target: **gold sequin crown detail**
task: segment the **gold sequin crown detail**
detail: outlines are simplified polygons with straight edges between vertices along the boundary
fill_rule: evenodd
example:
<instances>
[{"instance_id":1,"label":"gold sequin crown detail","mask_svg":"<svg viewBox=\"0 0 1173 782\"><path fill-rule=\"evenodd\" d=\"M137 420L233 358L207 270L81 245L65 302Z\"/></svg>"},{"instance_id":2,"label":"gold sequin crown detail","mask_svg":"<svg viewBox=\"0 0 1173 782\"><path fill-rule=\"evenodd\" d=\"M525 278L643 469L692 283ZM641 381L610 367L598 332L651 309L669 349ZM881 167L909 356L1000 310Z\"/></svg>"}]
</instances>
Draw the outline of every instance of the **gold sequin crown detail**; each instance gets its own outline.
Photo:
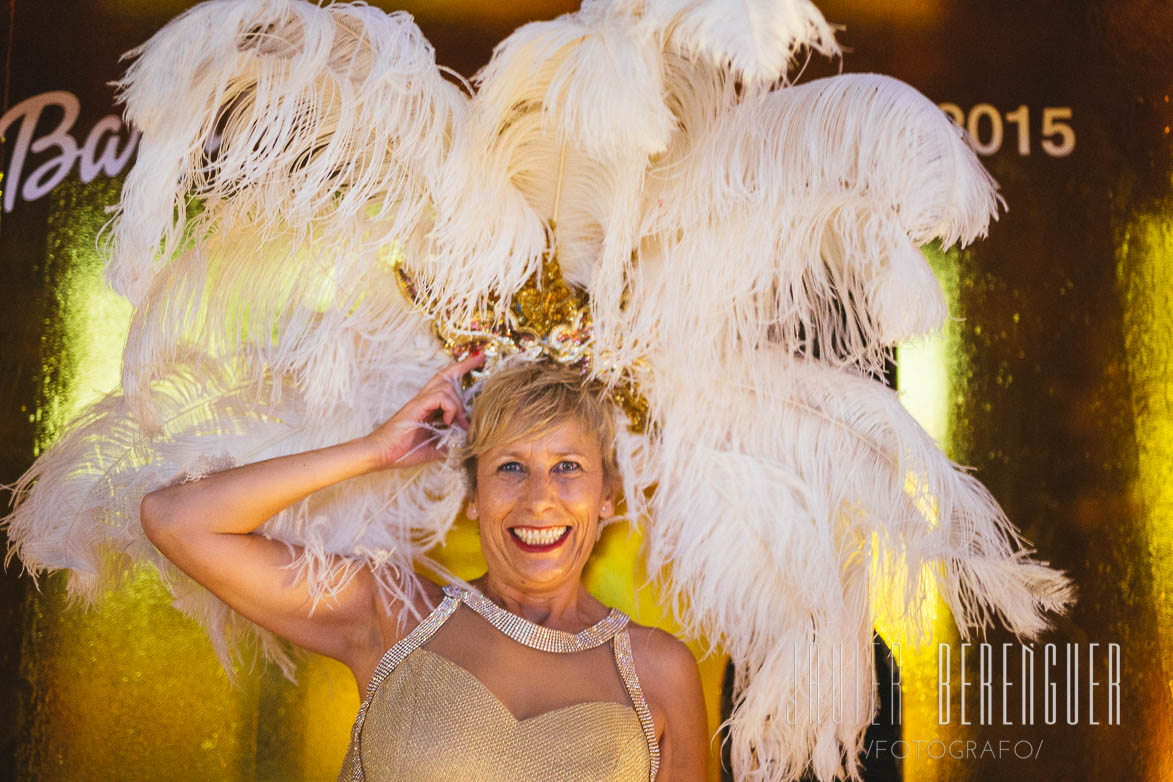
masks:
<instances>
[{"instance_id":1,"label":"gold sequin crown detail","mask_svg":"<svg viewBox=\"0 0 1173 782\"><path fill-rule=\"evenodd\" d=\"M491 372L498 361L508 356L522 355L531 360L545 359L586 372L597 365L593 349L592 324L587 293L565 282L555 251L548 251L543 254L541 266L505 304L499 296L490 296L484 308L464 324L453 324L450 318L435 315L447 311L427 298L400 260L395 261L395 271L402 292L418 309L431 316L434 332L448 354L458 361L479 348L487 354L485 369L473 373L473 380ZM608 398L627 414L629 431L646 433L648 424L648 405L631 378L608 378Z\"/></svg>"}]
</instances>

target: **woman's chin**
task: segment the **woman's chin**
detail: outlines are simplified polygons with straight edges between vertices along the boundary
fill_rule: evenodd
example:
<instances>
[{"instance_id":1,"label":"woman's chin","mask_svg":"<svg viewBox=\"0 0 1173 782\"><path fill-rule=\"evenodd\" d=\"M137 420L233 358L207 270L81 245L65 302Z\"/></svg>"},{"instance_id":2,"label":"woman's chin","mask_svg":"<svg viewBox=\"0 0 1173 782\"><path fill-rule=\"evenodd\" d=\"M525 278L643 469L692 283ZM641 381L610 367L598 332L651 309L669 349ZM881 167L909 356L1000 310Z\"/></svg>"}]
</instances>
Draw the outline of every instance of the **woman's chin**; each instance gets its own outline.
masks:
<instances>
[{"instance_id":1,"label":"woman's chin","mask_svg":"<svg viewBox=\"0 0 1173 782\"><path fill-rule=\"evenodd\" d=\"M577 582L579 573L573 566L572 562L523 562L510 562L505 573L501 574L500 580L514 584L523 589L540 589L544 591L555 588L569 582Z\"/></svg>"},{"instance_id":2,"label":"woman's chin","mask_svg":"<svg viewBox=\"0 0 1173 782\"><path fill-rule=\"evenodd\" d=\"M526 589L540 588L544 591L571 582L578 582L582 567L578 561L574 527L570 528L561 539L554 541L530 538L528 542L519 538L515 533L507 531L505 545L506 556L491 569L495 579Z\"/></svg>"}]
</instances>

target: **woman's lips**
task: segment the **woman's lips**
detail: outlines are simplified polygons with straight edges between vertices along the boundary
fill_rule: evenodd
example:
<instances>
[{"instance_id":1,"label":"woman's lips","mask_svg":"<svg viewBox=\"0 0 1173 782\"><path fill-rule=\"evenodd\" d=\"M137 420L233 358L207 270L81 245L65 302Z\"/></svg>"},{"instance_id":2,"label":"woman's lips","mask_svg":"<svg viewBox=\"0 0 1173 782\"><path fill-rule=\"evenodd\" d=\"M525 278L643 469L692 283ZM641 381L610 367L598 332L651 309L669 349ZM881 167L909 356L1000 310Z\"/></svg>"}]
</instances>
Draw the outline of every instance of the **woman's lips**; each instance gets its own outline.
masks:
<instances>
[{"instance_id":1,"label":"woman's lips","mask_svg":"<svg viewBox=\"0 0 1173 782\"><path fill-rule=\"evenodd\" d=\"M539 553L551 551L559 547L569 538L570 526L548 526L544 527L522 526L508 528L514 543L526 553Z\"/></svg>"}]
</instances>

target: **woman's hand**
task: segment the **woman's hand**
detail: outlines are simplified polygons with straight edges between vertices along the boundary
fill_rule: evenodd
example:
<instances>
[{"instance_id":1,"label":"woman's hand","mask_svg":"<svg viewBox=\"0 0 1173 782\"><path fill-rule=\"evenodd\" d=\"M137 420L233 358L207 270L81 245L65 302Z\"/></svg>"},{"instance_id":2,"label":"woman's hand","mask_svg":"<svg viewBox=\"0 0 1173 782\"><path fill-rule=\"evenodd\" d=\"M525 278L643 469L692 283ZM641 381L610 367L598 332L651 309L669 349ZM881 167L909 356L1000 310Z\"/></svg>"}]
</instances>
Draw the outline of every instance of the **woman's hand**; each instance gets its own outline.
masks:
<instances>
[{"instance_id":1,"label":"woman's hand","mask_svg":"<svg viewBox=\"0 0 1173 782\"><path fill-rule=\"evenodd\" d=\"M365 438L375 453L376 469L413 466L442 458L447 450L441 445L439 428L457 426L467 430L469 422L459 389L460 380L468 372L482 365L485 360L484 353L477 352L437 373L429 382L390 419Z\"/></svg>"}]
</instances>

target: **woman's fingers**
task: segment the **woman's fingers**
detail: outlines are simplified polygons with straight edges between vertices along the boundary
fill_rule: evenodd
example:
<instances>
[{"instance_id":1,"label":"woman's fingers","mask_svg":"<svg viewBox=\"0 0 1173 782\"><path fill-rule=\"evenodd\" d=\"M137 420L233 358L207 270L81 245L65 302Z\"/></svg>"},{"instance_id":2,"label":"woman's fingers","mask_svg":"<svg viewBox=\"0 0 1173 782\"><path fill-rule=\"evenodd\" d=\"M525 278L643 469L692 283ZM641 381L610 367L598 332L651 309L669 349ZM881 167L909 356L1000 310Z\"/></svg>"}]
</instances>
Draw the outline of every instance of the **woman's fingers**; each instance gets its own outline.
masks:
<instances>
[{"instance_id":1,"label":"woman's fingers","mask_svg":"<svg viewBox=\"0 0 1173 782\"><path fill-rule=\"evenodd\" d=\"M459 362L454 363L436 373L425 385L425 389L430 387L443 385L458 388L464 375L484 364L485 358L484 354L474 354Z\"/></svg>"},{"instance_id":2,"label":"woman's fingers","mask_svg":"<svg viewBox=\"0 0 1173 782\"><path fill-rule=\"evenodd\" d=\"M463 360L450 365L433 376L425 386L424 391L441 389L451 392L451 397L456 404L455 415L451 416L445 410L445 424L452 425L454 421L467 430L468 424L467 414L459 390L459 384L464 375L484 364L486 358L483 353L477 352L470 355Z\"/></svg>"},{"instance_id":3,"label":"woman's fingers","mask_svg":"<svg viewBox=\"0 0 1173 782\"><path fill-rule=\"evenodd\" d=\"M414 418L419 422L424 423L439 417L445 425L451 426L455 423L467 429L468 421L462 398L451 386L442 385L430 389L418 399L421 403Z\"/></svg>"},{"instance_id":4,"label":"woman's fingers","mask_svg":"<svg viewBox=\"0 0 1173 782\"><path fill-rule=\"evenodd\" d=\"M454 381L458 381L467 373L485 364L486 356L482 351L478 350L470 354L464 359L451 365L440 373Z\"/></svg>"},{"instance_id":5,"label":"woman's fingers","mask_svg":"<svg viewBox=\"0 0 1173 782\"><path fill-rule=\"evenodd\" d=\"M451 403L450 414L445 416L445 421L449 426L455 424L466 430L469 428L469 422L468 415L461 395L454 387L449 386L444 389L445 394Z\"/></svg>"}]
</instances>

